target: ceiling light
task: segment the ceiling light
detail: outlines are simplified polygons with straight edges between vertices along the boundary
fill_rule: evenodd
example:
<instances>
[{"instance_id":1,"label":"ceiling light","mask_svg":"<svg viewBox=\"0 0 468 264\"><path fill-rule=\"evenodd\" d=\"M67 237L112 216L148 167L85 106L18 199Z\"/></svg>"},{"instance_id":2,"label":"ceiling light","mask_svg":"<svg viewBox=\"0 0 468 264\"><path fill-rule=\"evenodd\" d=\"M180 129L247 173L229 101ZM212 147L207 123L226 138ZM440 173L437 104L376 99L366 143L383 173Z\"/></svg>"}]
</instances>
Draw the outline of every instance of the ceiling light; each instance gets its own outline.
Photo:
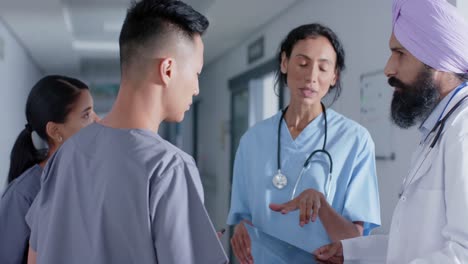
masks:
<instances>
[{"instance_id":1,"label":"ceiling light","mask_svg":"<svg viewBox=\"0 0 468 264\"><path fill-rule=\"evenodd\" d=\"M119 52L119 46L117 42L107 41L88 41L75 40L72 44L74 49L78 51L92 51L115 52Z\"/></svg>"}]
</instances>

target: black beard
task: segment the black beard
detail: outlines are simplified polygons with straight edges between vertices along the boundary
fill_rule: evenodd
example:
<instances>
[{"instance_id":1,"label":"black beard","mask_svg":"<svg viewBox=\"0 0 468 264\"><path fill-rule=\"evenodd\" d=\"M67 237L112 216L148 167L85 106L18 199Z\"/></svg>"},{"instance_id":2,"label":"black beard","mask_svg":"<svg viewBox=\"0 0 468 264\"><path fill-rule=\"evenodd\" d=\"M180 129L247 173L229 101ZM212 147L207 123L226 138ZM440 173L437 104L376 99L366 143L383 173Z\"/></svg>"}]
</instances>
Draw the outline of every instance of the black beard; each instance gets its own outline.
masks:
<instances>
[{"instance_id":1,"label":"black beard","mask_svg":"<svg viewBox=\"0 0 468 264\"><path fill-rule=\"evenodd\" d=\"M388 83L393 87L400 88L400 92L394 91L391 106L391 116L394 123L401 128L409 128L417 123L426 119L437 105L440 97L437 87L433 80L433 75L430 69L425 69L419 73L416 81L409 85L402 82L398 79L394 77L389 78Z\"/></svg>"}]
</instances>

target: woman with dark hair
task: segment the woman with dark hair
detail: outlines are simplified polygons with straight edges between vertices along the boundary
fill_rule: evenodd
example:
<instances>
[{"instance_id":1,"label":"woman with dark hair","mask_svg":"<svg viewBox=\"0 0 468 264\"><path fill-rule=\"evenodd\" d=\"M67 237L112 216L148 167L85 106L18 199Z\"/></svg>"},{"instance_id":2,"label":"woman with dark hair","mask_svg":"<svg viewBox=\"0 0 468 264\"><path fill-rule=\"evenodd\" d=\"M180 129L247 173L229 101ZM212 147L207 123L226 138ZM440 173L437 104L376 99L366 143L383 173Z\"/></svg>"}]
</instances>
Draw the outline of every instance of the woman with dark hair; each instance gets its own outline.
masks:
<instances>
[{"instance_id":1,"label":"woman with dark hair","mask_svg":"<svg viewBox=\"0 0 468 264\"><path fill-rule=\"evenodd\" d=\"M334 100L338 99L341 89L340 82L345 65L345 54L341 43L336 35L331 29L319 24L306 24L298 27L291 31L281 44L278 59L277 82L281 85L286 85L290 93L289 105L273 117L258 123L243 135L236 155L234 167L231 205L227 224L236 225L231 244L237 259L243 263L277 263L278 259L275 252L270 251L263 246L252 245L245 223L286 242L310 252L329 242L367 234L374 228L380 225L380 208L375 165L374 144L367 130L355 122L332 110L325 107L322 100L330 91L334 91Z\"/></svg>"},{"instance_id":2,"label":"woman with dark hair","mask_svg":"<svg viewBox=\"0 0 468 264\"><path fill-rule=\"evenodd\" d=\"M26 123L25 127L18 136L11 152L10 168L8 176L8 186L0 201L0 263L4 264L17 263L27 263L27 253L30 231L25 221L25 216L40 188L40 179L43 168L48 160L62 144L66 140L82 128L92 123L98 119L93 109L93 101L88 86L79 80L63 76L46 76L36 83L29 94L26 105ZM33 141L34 133L48 145L47 151L38 150Z\"/></svg>"}]
</instances>

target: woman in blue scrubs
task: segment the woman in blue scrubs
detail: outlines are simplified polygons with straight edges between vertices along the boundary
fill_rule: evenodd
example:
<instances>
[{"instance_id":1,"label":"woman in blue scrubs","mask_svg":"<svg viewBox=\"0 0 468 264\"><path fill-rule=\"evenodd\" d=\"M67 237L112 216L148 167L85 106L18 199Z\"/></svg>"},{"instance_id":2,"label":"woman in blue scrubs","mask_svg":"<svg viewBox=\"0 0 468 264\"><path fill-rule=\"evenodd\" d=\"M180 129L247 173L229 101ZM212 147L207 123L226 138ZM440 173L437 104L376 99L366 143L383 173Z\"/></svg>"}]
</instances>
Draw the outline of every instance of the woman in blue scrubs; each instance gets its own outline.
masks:
<instances>
[{"instance_id":1,"label":"woman in blue scrubs","mask_svg":"<svg viewBox=\"0 0 468 264\"><path fill-rule=\"evenodd\" d=\"M274 253L252 244L244 224L252 225L260 230L305 250L311 252L323 245L339 240L368 234L374 228L380 225L380 207L376 174L374 144L367 130L359 124L324 106L321 101L328 93L334 91L336 99L341 89L340 79L345 66L345 57L342 45L333 31L321 24L309 24L294 28L282 42L278 56L277 82L287 85L290 93L290 99L288 107L274 116L255 125L244 134L237 151L234 166L231 205L227 223L236 226L231 242L235 256L242 263L275 263Z\"/></svg>"},{"instance_id":2,"label":"woman in blue scrubs","mask_svg":"<svg viewBox=\"0 0 468 264\"><path fill-rule=\"evenodd\" d=\"M66 140L82 128L96 121L97 117L93 109L93 101L87 85L76 79L63 76L46 76L36 83L30 92L26 105L26 117L27 123L16 140L11 153L10 169L8 176L8 186L1 198L0 203L0 264L16 264L27 263L28 242L30 230L25 221L25 217L40 188L40 180L42 169L48 160L62 144ZM45 153L37 149L33 141L33 134L36 134L47 143L49 149Z\"/></svg>"}]
</instances>

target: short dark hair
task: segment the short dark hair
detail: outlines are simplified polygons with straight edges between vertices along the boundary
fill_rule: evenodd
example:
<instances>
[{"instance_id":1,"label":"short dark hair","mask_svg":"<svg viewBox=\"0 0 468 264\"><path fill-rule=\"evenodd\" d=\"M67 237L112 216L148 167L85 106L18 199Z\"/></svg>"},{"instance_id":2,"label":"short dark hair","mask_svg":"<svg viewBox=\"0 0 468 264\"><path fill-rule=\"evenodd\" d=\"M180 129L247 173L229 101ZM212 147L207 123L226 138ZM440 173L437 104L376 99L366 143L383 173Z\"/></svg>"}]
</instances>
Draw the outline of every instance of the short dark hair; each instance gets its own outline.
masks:
<instances>
[{"instance_id":1,"label":"short dark hair","mask_svg":"<svg viewBox=\"0 0 468 264\"><path fill-rule=\"evenodd\" d=\"M318 23L314 23L312 24L308 24L302 25L290 31L286 37L281 43L277 57L278 65L276 72L276 83L278 87L282 85L287 85L287 74L282 73L281 70L282 55L284 51L287 58L289 58L296 43L301 40L322 36L328 39L336 52L337 58L335 69L337 72L338 78L336 84L329 90L336 90L333 102L338 98L341 93L342 88L341 83L341 74L345 67L345 54L343 46L336 34L329 28Z\"/></svg>"},{"instance_id":2,"label":"short dark hair","mask_svg":"<svg viewBox=\"0 0 468 264\"><path fill-rule=\"evenodd\" d=\"M120 62L121 66L129 63L141 47L142 49L150 43L157 43L165 38L171 33L176 33L187 38L192 40L195 34L203 34L209 26L209 23L205 16L196 11L190 6L178 0L144 0L137 2L133 2L127 13L125 20L122 27L119 39L120 53Z\"/></svg>"},{"instance_id":3,"label":"short dark hair","mask_svg":"<svg viewBox=\"0 0 468 264\"><path fill-rule=\"evenodd\" d=\"M32 139L32 131L36 132L44 141L48 140L46 128L48 122L65 123L69 114L72 110L73 106L78 100L82 91L89 91L88 86L80 80L64 76L54 75L49 75L38 81L31 90L27 99L25 112L27 123L25 127L20 133L17 138L12 149L10 157L10 167L8 175L8 183L19 177L22 173L34 165L43 161L46 157L35 148Z\"/></svg>"}]
</instances>

